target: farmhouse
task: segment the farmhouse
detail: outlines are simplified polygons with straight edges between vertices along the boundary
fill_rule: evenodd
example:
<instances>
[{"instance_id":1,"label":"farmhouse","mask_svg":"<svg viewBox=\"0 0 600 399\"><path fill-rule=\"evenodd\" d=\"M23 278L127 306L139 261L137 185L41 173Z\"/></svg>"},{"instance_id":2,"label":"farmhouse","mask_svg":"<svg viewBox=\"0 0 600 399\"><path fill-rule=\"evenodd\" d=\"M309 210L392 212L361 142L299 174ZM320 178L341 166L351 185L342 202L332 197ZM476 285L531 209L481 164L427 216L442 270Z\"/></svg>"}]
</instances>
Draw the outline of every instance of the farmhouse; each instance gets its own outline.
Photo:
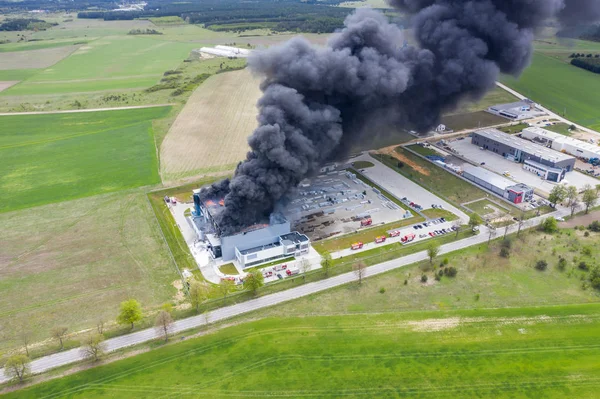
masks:
<instances>
[{"instance_id":1,"label":"farmhouse","mask_svg":"<svg viewBox=\"0 0 600 399\"><path fill-rule=\"evenodd\" d=\"M215 259L220 258L224 261L236 260L244 268L283 258L308 254L310 247L310 240L306 235L291 231L290 223L282 214L273 214L269 221L251 226L234 234L226 235L221 234L221 230L215 220L217 215L225 209L223 199L202 201L199 195L199 190L195 190L193 195L194 205L194 210L192 214L193 227L197 234L199 239L206 242L211 256Z\"/></svg>"},{"instance_id":2,"label":"farmhouse","mask_svg":"<svg viewBox=\"0 0 600 399\"><path fill-rule=\"evenodd\" d=\"M523 163L529 161L524 169L531 171L534 166L541 166L545 168L542 175L545 179L550 181L559 182L564 179L566 172L573 170L576 159L572 156L568 155L511 135L507 134L495 129L483 129L472 134L472 144L476 145L485 150L491 151L515 162Z\"/></svg>"},{"instance_id":3,"label":"farmhouse","mask_svg":"<svg viewBox=\"0 0 600 399\"><path fill-rule=\"evenodd\" d=\"M562 152L581 158L588 160L595 158L600 158L600 147L597 145L579 140L569 137L537 127L530 127L523 130L521 136L529 140L539 143L556 151Z\"/></svg>"}]
</instances>

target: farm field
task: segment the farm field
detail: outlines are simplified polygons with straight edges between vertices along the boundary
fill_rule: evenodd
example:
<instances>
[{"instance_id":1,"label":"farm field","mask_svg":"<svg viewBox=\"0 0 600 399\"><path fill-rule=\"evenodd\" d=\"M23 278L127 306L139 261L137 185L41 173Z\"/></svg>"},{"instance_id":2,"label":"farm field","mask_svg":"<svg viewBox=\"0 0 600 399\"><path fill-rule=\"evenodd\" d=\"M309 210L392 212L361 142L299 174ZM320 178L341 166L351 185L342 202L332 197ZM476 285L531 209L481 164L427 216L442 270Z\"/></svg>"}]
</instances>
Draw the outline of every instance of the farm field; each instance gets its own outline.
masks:
<instances>
[{"instance_id":1,"label":"farm field","mask_svg":"<svg viewBox=\"0 0 600 399\"><path fill-rule=\"evenodd\" d=\"M72 398L127 397L149 398L164 395L217 398L250 396L259 397L402 397L411 396L445 398L492 397L496 398L563 397L593 398L598 390L597 357L600 353L596 338L600 332L599 305L568 307L496 310L397 313L370 315L266 319L228 328L207 336L191 340L42 384L5 396L11 398L68 397Z\"/></svg>"},{"instance_id":2,"label":"farm field","mask_svg":"<svg viewBox=\"0 0 600 399\"><path fill-rule=\"evenodd\" d=\"M151 311L168 301L173 301L177 291L172 284L179 276L169 256L144 190L132 189L114 193L0 214L0 310L0 352L20 346L19 332L21 329L33 332L32 343L41 341L55 349L55 342L49 342L51 329L60 326L67 326L70 333L93 327L101 319L113 326L121 301L131 298L139 300L145 311Z\"/></svg>"},{"instance_id":3,"label":"farm field","mask_svg":"<svg viewBox=\"0 0 600 399\"><path fill-rule=\"evenodd\" d=\"M0 133L0 155L4 161L0 164L0 212L24 208L141 186L159 183L158 164L151 120L166 116L170 107L81 113L15 116L1 116L2 129Z\"/></svg>"},{"instance_id":4,"label":"farm field","mask_svg":"<svg viewBox=\"0 0 600 399\"><path fill-rule=\"evenodd\" d=\"M209 78L193 93L173 124L161 145L161 173L165 181L198 174L233 169L238 162L244 159L248 149L247 138L257 126L256 118L257 114L256 103L260 95L259 83L247 69L215 75Z\"/></svg>"},{"instance_id":5,"label":"farm field","mask_svg":"<svg viewBox=\"0 0 600 399\"><path fill-rule=\"evenodd\" d=\"M67 57L77 50L81 46L73 45L68 46L56 47L25 51L3 52L0 58L0 70L36 69L45 68L49 67Z\"/></svg>"},{"instance_id":6,"label":"farm field","mask_svg":"<svg viewBox=\"0 0 600 399\"><path fill-rule=\"evenodd\" d=\"M534 56L532 65L524 72L520 79L503 77L502 82L521 93L557 113L577 123L597 130L600 129L600 115L597 111L600 107L600 99L597 94L600 89L600 76L590 72L571 66L562 60L538 51ZM575 50L570 49L569 54Z\"/></svg>"},{"instance_id":7,"label":"farm field","mask_svg":"<svg viewBox=\"0 0 600 399\"><path fill-rule=\"evenodd\" d=\"M69 57L56 64L53 68L46 69L24 82L3 93L3 95L13 95L52 94L138 88L145 88L154 84L166 70L176 67L187 57L189 53L196 45L192 43L186 43L159 41L149 38L130 36L114 36L94 40L80 47Z\"/></svg>"}]
</instances>

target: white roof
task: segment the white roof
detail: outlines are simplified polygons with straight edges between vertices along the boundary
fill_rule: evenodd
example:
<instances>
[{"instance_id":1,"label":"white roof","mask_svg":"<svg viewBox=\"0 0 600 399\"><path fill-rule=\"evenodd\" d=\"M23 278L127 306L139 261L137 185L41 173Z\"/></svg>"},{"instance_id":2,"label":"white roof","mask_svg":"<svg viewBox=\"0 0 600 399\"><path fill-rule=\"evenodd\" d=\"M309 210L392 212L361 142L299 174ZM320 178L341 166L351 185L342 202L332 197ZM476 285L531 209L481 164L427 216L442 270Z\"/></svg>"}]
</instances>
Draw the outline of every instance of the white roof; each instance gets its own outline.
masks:
<instances>
[{"instance_id":1,"label":"white roof","mask_svg":"<svg viewBox=\"0 0 600 399\"><path fill-rule=\"evenodd\" d=\"M588 151L600 154L600 147L596 145L589 143L573 138L569 137L544 129L537 127L530 127L523 130L528 131L539 136L540 137L544 137L555 142L559 143L568 144L573 146L579 149Z\"/></svg>"},{"instance_id":2,"label":"white roof","mask_svg":"<svg viewBox=\"0 0 600 399\"><path fill-rule=\"evenodd\" d=\"M488 170L483 168L474 166L466 163L463 167L463 171L490 184L503 190L505 190L509 187L516 185L514 181L507 179Z\"/></svg>"}]
</instances>

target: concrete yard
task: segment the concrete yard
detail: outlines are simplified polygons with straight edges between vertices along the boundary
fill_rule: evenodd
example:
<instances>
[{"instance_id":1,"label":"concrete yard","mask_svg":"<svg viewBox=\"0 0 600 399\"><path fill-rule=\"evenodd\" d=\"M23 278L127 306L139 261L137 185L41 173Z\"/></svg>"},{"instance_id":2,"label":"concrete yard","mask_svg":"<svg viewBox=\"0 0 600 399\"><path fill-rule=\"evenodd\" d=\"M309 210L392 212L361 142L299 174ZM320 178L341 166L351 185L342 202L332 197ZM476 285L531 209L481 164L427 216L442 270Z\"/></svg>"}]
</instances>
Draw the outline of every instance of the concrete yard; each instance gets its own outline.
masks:
<instances>
[{"instance_id":1,"label":"concrete yard","mask_svg":"<svg viewBox=\"0 0 600 399\"><path fill-rule=\"evenodd\" d=\"M439 205L458 216L464 224L470 219L465 213L432 193L373 158L369 154L365 154L351 160L354 162L362 160L371 162L375 166L364 169L363 175L377 184L399 199L406 197L409 201L417 203L425 209L432 208L432 204Z\"/></svg>"},{"instance_id":2,"label":"concrete yard","mask_svg":"<svg viewBox=\"0 0 600 399\"><path fill-rule=\"evenodd\" d=\"M501 175L505 172L509 172L511 180L528 185L536 189L542 194L549 194L552 189L556 184L542 179L536 175L523 169L522 164L511 161L506 159L501 156L490 151L481 150L479 147L472 144L470 138L463 140L456 140L448 142L448 145L460 155L479 165L482 161L486 163L483 167L496 173ZM566 173L566 177L563 181L580 189L588 183L593 187L600 182L599 180L576 171ZM454 157L452 163L457 164L458 158Z\"/></svg>"},{"instance_id":3,"label":"concrete yard","mask_svg":"<svg viewBox=\"0 0 600 399\"><path fill-rule=\"evenodd\" d=\"M332 236L356 231L361 225L361 219L371 218L373 225L378 225L404 219L407 215L414 216L388 198L357 178L352 178L350 173L343 170L339 170L315 177L301 183L297 191L283 212L286 217L292 224L292 229L307 235L310 239L314 241Z\"/></svg>"}]
</instances>

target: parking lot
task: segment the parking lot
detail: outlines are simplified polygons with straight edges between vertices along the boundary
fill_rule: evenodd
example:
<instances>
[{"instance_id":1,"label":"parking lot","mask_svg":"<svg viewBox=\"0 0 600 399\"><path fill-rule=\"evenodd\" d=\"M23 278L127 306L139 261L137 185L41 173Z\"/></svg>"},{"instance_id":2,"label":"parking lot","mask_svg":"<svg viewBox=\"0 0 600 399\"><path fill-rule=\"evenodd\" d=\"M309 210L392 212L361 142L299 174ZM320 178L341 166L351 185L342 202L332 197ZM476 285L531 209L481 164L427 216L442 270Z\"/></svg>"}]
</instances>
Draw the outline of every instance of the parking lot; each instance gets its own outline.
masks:
<instances>
[{"instance_id":1,"label":"parking lot","mask_svg":"<svg viewBox=\"0 0 600 399\"><path fill-rule=\"evenodd\" d=\"M477 164L486 163L482 166L500 175L508 172L508 178L516 182L523 183L537 189L542 192L548 194L556 184L545 180L523 169L521 164L506 159L501 156L490 151L481 150L478 146L472 145L470 137L463 140L455 140L447 143L451 148L457 151L458 154ZM588 184L594 186L600 182L596 179L576 171L567 172L564 182L570 185L574 185L579 189ZM456 164L461 162L458 157L453 157L452 163Z\"/></svg>"},{"instance_id":2,"label":"parking lot","mask_svg":"<svg viewBox=\"0 0 600 399\"><path fill-rule=\"evenodd\" d=\"M362 243L361 247L357 249L348 248L332 254L332 258L337 258L351 255L357 253L376 248L376 247L394 243L399 243L406 245L426 240L440 235L455 234L453 229L454 223L441 218L413 225L399 229L388 231L385 241L380 243L373 241L366 243Z\"/></svg>"}]
</instances>

